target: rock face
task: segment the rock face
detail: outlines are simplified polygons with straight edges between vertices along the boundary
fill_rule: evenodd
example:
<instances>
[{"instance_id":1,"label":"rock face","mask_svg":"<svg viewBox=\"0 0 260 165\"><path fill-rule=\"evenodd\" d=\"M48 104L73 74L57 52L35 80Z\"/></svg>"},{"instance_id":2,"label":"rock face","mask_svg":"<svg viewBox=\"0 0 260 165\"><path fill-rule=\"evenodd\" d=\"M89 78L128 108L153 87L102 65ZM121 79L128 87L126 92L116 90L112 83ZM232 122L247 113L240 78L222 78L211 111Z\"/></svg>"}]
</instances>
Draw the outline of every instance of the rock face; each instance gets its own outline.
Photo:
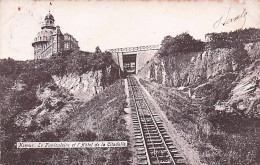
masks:
<instances>
[{"instance_id":1,"label":"rock face","mask_svg":"<svg viewBox=\"0 0 260 165\"><path fill-rule=\"evenodd\" d=\"M110 70L108 67L105 71L100 70L94 71L90 71L81 75L74 74L70 74L61 76L53 75L52 78L53 81L49 82L42 86L39 86L36 91L36 95L38 100L41 104L32 109L26 111L17 116L16 125L21 126L27 128L36 135L38 133L48 132L50 130L54 130L61 125L64 120L70 116L68 115L76 111L79 107L76 103L84 103L90 100L97 94L103 91L104 87L104 84L108 83L105 77L108 78ZM15 88L16 90L20 90L20 89L23 84L16 83Z\"/></svg>"},{"instance_id":2,"label":"rock face","mask_svg":"<svg viewBox=\"0 0 260 165\"><path fill-rule=\"evenodd\" d=\"M39 87L37 91L37 97L39 101L41 104L33 109L24 112L17 116L16 123L16 125L21 126L27 128L30 132L34 132L34 134L45 132L51 130L55 130L53 129L60 125L65 118L69 117L68 113L74 111L75 106L73 108L72 104L75 100L74 101L71 95L65 90L52 83L48 83L43 87Z\"/></svg>"},{"instance_id":3,"label":"rock face","mask_svg":"<svg viewBox=\"0 0 260 165\"><path fill-rule=\"evenodd\" d=\"M160 84L171 87L189 87L191 96L195 98L204 98L205 104L214 105L218 102L218 108L221 102L229 102L228 107L234 107L237 109L249 110L252 106L259 110L259 99L257 96L259 89L259 61L256 60L260 57L260 42L245 44L245 48L225 48L209 49L203 52L192 52L184 54L180 54L173 56L160 57L159 55L155 56L153 60L141 70L139 75L143 78L152 81L154 81ZM239 97L243 97L242 101ZM253 91L254 95L251 97Z\"/></svg>"},{"instance_id":4,"label":"rock face","mask_svg":"<svg viewBox=\"0 0 260 165\"><path fill-rule=\"evenodd\" d=\"M160 59L156 59L150 68L150 78L154 79L157 82L167 86L173 86L177 87L182 86L195 86L205 82L209 79L221 74L238 71L238 66L241 65L234 60L236 59L232 57L235 52L235 49L229 49L225 48L223 49L210 50L202 52L194 52L185 54L181 54L176 57L165 57Z\"/></svg>"},{"instance_id":5,"label":"rock face","mask_svg":"<svg viewBox=\"0 0 260 165\"><path fill-rule=\"evenodd\" d=\"M229 95L230 95L230 97L228 101L221 104L227 105L225 107L225 108L229 108L230 111L237 110L243 113L247 114L251 116L259 116L260 114L260 83L259 85L260 79L260 60L257 60L252 64L240 75L241 77L236 83L235 87L234 87Z\"/></svg>"},{"instance_id":6,"label":"rock face","mask_svg":"<svg viewBox=\"0 0 260 165\"><path fill-rule=\"evenodd\" d=\"M102 71L100 70L98 71L94 71L96 72L91 71L80 76L75 74L71 74L63 76L53 76L54 83L61 87L65 88L66 89L77 98L81 100L82 101L87 101L91 99L94 95L103 91L102 82L101 84L102 75Z\"/></svg>"},{"instance_id":7,"label":"rock face","mask_svg":"<svg viewBox=\"0 0 260 165\"><path fill-rule=\"evenodd\" d=\"M260 58L260 42L254 42L256 43L251 43L245 44L245 50L247 50L249 56L252 60Z\"/></svg>"}]
</instances>

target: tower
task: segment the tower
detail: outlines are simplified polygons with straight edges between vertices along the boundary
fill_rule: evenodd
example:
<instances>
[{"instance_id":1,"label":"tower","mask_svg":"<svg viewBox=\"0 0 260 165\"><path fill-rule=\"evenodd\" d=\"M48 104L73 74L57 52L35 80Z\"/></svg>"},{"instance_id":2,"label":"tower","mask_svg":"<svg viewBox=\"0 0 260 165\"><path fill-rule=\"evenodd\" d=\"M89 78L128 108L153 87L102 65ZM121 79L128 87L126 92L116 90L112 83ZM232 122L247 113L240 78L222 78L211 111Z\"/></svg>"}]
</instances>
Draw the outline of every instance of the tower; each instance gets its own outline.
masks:
<instances>
[{"instance_id":1,"label":"tower","mask_svg":"<svg viewBox=\"0 0 260 165\"><path fill-rule=\"evenodd\" d=\"M47 48L47 44L51 39L52 41L52 34L55 32L56 28L54 22L55 22L54 18L50 12L45 16L44 22L41 27L42 30L38 33L33 42L32 45L34 48L34 59L38 59L43 58L45 57L42 57L42 51Z\"/></svg>"},{"instance_id":2,"label":"tower","mask_svg":"<svg viewBox=\"0 0 260 165\"><path fill-rule=\"evenodd\" d=\"M55 26L54 22L55 22L54 18L52 14L50 14L50 10L49 12L45 17L44 23L42 25L41 29L50 29L55 30L56 29Z\"/></svg>"}]
</instances>

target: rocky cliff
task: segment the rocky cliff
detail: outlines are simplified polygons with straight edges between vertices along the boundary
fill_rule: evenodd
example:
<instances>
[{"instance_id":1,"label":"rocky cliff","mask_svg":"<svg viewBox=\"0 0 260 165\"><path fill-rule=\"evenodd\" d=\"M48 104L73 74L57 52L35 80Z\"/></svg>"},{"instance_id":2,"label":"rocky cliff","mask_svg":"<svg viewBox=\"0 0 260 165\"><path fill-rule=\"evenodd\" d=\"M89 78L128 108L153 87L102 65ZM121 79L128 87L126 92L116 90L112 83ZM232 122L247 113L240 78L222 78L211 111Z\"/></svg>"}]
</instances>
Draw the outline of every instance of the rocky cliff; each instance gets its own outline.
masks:
<instances>
[{"instance_id":1,"label":"rocky cliff","mask_svg":"<svg viewBox=\"0 0 260 165\"><path fill-rule=\"evenodd\" d=\"M260 90L259 86L260 70L260 60L256 60L255 62L251 64L251 65L241 72L237 79L238 80L234 82L234 87L229 94L229 98L225 101L219 102L215 105L215 109L218 110L225 110L230 112L237 111L244 114L248 115L252 117L259 117L260 115Z\"/></svg>"},{"instance_id":2,"label":"rocky cliff","mask_svg":"<svg viewBox=\"0 0 260 165\"><path fill-rule=\"evenodd\" d=\"M224 48L208 49L204 51L196 52L180 53L174 56L164 56L156 55L152 61L142 69L139 75L143 78L152 81L154 81L165 86L172 87L177 87L180 89L186 89L191 97L203 100L204 104L209 105L216 105L216 109L223 109L223 105L227 105L236 109L251 109L252 105L260 114L259 105L259 99L257 95L259 90L259 60L257 60L260 55L260 42L245 43L243 48ZM243 96L243 100L239 98Z\"/></svg>"},{"instance_id":3,"label":"rocky cliff","mask_svg":"<svg viewBox=\"0 0 260 165\"><path fill-rule=\"evenodd\" d=\"M75 98L77 98L82 101L86 101L90 100L93 96L103 91L102 81L103 74L101 70L97 70L99 71L91 71L81 75L71 74L63 76L55 76L57 75L52 76L53 79L55 84L69 91L69 93L73 94Z\"/></svg>"},{"instance_id":4,"label":"rocky cliff","mask_svg":"<svg viewBox=\"0 0 260 165\"><path fill-rule=\"evenodd\" d=\"M42 86L38 86L36 90L36 94L37 100L41 103L31 109L27 110L22 113L18 114L15 121L18 126L27 128L31 130L31 128L35 135L41 133L52 130L54 130L66 119L75 111L80 107L75 103L84 103L90 100L97 94L103 91L104 87L102 85L102 79L104 73L100 70L95 71L90 71L86 73L81 75L73 74L64 75L62 76L52 75L52 80ZM22 84L18 83L13 89L16 90L22 90Z\"/></svg>"}]
</instances>

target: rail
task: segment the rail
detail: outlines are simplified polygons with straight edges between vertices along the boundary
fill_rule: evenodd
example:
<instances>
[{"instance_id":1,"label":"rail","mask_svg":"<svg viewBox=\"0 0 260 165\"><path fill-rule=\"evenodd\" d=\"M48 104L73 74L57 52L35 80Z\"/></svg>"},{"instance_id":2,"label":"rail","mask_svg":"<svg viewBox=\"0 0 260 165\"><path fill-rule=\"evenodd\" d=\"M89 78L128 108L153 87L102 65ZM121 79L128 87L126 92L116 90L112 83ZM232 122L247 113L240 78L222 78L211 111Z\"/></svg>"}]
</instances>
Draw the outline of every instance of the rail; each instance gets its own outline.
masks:
<instances>
[{"instance_id":1,"label":"rail","mask_svg":"<svg viewBox=\"0 0 260 165\"><path fill-rule=\"evenodd\" d=\"M134 129L138 134L142 136L142 142L138 141L139 147L145 149L142 152L138 150L137 156L138 164L142 165L146 164L151 165L167 165L165 164L174 165L183 165L185 164L183 159L179 153L173 145L173 143L168 135L165 130L159 118L155 112L150 108L149 104L145 98L141 88L137 80L133 77L128 77L128 82L130 94L130 98L134 106L132 109L135 110L132 114L134 125ZM140 139L140 137L137 138ZM144 156L141 155L146 155Z\"/></svg>"}]
</instances>

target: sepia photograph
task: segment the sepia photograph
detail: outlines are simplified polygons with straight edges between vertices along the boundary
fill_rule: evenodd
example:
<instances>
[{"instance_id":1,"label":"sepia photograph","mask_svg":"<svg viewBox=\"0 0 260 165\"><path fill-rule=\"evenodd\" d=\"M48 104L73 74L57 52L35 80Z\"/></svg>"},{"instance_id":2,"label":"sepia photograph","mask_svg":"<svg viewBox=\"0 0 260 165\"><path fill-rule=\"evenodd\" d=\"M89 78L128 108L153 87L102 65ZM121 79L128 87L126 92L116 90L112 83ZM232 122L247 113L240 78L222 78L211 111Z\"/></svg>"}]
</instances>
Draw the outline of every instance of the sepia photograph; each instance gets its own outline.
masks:
<instances>
[{"instance_id":1,"label":"sepia photograph","mask_svg":"<svg viewBox=\"0 0 260 165\"><path fill-rule=\"evenodd\" d=\"M254 0L0 0L0 154L0 165L260 165L260 0Z\"/></svg>"}]
</instances>

